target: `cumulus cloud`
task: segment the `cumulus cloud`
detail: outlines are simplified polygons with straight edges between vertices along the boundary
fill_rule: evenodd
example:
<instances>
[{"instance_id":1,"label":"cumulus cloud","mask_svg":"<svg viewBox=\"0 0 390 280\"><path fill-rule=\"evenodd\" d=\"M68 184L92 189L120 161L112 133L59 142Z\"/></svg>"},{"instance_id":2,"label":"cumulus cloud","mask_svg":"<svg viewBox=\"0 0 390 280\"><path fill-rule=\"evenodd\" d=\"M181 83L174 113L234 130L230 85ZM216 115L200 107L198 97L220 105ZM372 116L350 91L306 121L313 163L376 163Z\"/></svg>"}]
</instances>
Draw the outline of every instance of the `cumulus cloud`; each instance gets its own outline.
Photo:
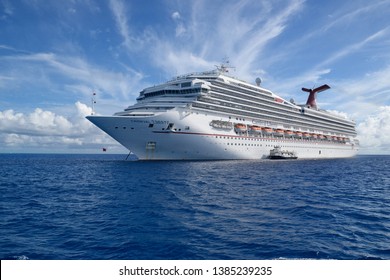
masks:
<instances>
[{"instance_id":1,"label":"cumulus cloud","mask_svg":"<svg viewBox=\"0 0 390 280\"><path fill-rule=\"evenodd\" d=\"M360 123L357 127L357 129L363 153L370 150L370 153L380 153L378 154L390 153L390 106L383 106L379 108L377 113L369 116L366 120Z\"/></svg>"},{"instance_id":2,"label":"cumulus cloud","mask_svg":"<svg viewBox=\"0 0 390 280\"><path fill-rule=\"evenodd\" d=\"M11 109L0 112L0 132L3 134L13 134L35 136L59 136L72 137L76 138L82 136L86 131L90 130L92 126L84 117L92 112L91 108L78 101L75 104L75 112L73 116L68 118L57 114L53 112L37 108L32 112L28 114L19 113Z\"/></svg>"},{"instance_id":3,"label":"cumulus cloud","mask_svg":"<svg viewBox=\"0 0 390 280\"><path fill-rule=\"evenodd\" d=\"M72 148L83 149L84 146L86 151L91 148L98 149L96 148L105 145L119 146L113 140L104 134L84 117L91 114L92 109L78 100L74 105L74 107L69 116L62 116L50 111L37 108L32 112L28 114L17 112L10 110L0 111L0 146L11 148L28 147L38 149L45 149L49 151L52 147L56 151L67 148Z\"/></svg>"}]
</instances>

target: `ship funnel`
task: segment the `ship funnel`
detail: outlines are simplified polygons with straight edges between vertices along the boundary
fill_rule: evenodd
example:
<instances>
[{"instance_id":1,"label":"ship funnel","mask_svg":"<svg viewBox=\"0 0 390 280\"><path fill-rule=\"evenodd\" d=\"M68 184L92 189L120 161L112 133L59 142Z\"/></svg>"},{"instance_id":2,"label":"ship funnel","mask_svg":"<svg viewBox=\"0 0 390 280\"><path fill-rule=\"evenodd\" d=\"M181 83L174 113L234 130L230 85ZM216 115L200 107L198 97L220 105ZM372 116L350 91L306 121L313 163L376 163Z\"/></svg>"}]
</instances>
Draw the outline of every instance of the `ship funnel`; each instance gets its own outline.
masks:
<instances>
[{"instance_id":1,"label":"ship funnel","mask_svg":"<svg viewBox=\"0 0 390 280\"><path fill-rule=\"evenodd\" d=\"M319 92L329 89L331 87L326 84L325 84L321 86L313 89L303 88L302 87L302 91L309 92L309 95L306 104L309 107L317 109L316 100L316 93Z\"/></svg>"}]
</instances>

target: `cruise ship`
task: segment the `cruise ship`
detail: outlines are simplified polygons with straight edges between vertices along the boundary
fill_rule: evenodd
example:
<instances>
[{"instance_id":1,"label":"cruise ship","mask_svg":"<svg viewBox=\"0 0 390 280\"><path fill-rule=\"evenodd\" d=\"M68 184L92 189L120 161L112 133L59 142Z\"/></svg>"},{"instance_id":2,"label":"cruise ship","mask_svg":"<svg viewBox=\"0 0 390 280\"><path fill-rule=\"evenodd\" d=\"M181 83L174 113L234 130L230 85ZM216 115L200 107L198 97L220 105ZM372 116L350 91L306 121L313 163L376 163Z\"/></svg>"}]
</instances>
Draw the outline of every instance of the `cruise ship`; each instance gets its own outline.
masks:
<instances>
[{"instance_id":1,"label":"cruise ship","mask_svg":"<svg viewBox=\"0 0 390 280\"><path fill-rule=\"evenodd\" d=\"M355 122L318 108L316 104L316 94L330 88L327 84L313 89L301 88L309 95L306 104L299 105L292 100L287 100L261 86L261 80L257 78L256 83L252 84L228 75L229 65L223 64L210 71L182 75L162 84L146 88L140 92L135 104L111 116L90 115L86 118L113 138L141 160L202 160L269 159L271 150L277 147L294 154L298 159L335 158L353 157L358 152L359 144L356 138Z\"/></svg>"}]
</instances>

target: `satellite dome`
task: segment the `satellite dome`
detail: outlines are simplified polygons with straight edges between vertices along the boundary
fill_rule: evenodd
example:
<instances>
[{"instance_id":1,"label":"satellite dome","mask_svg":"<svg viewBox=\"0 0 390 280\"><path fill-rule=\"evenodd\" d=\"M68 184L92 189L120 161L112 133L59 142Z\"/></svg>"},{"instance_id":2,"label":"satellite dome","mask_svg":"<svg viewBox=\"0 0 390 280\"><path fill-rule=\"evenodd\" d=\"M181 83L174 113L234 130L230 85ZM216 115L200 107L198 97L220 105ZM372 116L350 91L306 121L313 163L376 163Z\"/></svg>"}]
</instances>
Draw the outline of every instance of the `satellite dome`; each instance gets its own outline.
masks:
<instances>
[{"instance_id":1,"label":"satellite dome","mask_svg":"<svg viewBox=\"0 0 390 280\"><path fill-rule=\"evenodd\" d=\"M262 82L261 78L257 77L255 81L258 87L259 85L260 87L261 82Z\"/></svg>"}]
</instances>

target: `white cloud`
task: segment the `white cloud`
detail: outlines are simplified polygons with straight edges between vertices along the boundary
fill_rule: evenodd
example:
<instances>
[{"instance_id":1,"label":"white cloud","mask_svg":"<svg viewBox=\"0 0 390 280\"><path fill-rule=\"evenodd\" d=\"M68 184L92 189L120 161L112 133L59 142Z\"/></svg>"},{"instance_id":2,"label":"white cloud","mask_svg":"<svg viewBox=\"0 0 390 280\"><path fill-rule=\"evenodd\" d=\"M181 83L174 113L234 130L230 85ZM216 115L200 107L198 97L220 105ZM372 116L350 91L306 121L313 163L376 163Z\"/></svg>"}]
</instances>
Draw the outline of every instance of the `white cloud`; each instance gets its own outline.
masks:
<instances>
[{"instance_id":1,"label":"white cloud","mask_svg":"<svg viewBox=\"0 0 390 280\"><path fill-rule=\"evenodd\" d=\"M126 10L125 6L122 1L114 0L110 0L110 7L113 13L116 24L119 32L123 38L124 40L124 44L127 48L132 49L134 44L133 43L134 40L130 34L130 32L128 26L128 22L126 14Z\"/></svg>"},{"instance_id":2,"label":"white cloud","mask_svg":"<svg viewBox=\"0 0 390 280\"><path fill-rule=\"evenodd\" d=\"M51 151L52 148L55 151L75 148L81 151L90 151L91 149L97 151L100 147L108 145L118 150L119 145L109 137L103 133L84 117L91 114L92 109L79 101L74 104L74 107L69 116L62 116L50 111L44 110L37 108L32 112L28 114L21 113L10 110L0 111L0 146L4 148L23 149L29 148L39 151Z\"/></svg>"},{"instance_id":3,"label":"white cloud","mask_svg":"<svg viewBox=\"0 0 390 280\"><path fill-rule=\"evenodd\" d=\"M364 121L360 123L357 127L357 129L363 154L368 152L373 153L386 154L390 154L390 106L383 106L378 109L377 113L371 115Z\"/></svg>"},{"instance_id":4,"label":"white cloud","mask_svg":"<svg viewBox=\"0 0 390 280\"><path fill-rule=\"evenodd\" d=\"M352 79L336 80L333 81L332 88L336 94L330 101L333 105L334 108L340 111L344 111L353 117L358 122L364 121L369 115L377 113L379 107L388 105L390 102L390 65L373 72L368 72L362 76L357 76Z\"/></svg>"},{"instance_id":5,"label":"white cloud","mask_svg":"<svg viewBox=\"0 0 390 280\"><path fill-rule=\"evenodd\" d=\"M187 30L185 26L184 25L183 21L181 20L181 16L179 12L175 11L177 12L172 13L171 17L175 22L176 23L175 34L176 37L179 37L185 34Z\"/></svg>"},{"instance_id":6,"label":"white cloud","mask_svg":"<svg viewBox=\"0 0 390 280\"><path fill-rule=\"evenodd\" d=\"M172 13L171 17L173 18L171 19L177 20L181 18L180 13L176 11L173 13Z\"/></svg>"},{"instance_id":7,"label":"white cloud","mask_svg":"<svg viewBox=\"0 0 390 280\"><path fill-rule=\"evenodd\" d=\"M61 136L74 137L76 138L81 136L92 127L87 120L83 120L86 115L91 113L91 108L79 102L75 102L75 111L72 117L67 118L50 111L44 110L37 108L32 112L28 114L21 113L10 110L0 111L0 133L36 136Z\"/></svg>"},{"instance_id":8,"label":"white cloud","mask_svg":"<svg viewBox=\"0 0 390 280\"><path fill-rule=\"evenodd\" d=\"M182 23L178 23L175 30L176 37L182 36L184 33L185 35L186 29Z\"/></svg>"},{"instance_id":9,"label":"white cloud","mask_svg":"<svg viewBox=\"0 0 390 280\"><path fill-rule=\"evenodd\" d=\"M347 46L338 51L322 62L315 67L317 68L321 68L334 62L355 52L356 52L361 49L365 46L373 41L380 39L387 35L390 29L389 27L385 27L387 28L382 29L379 31L372 34L363 40L361 41Z\"/></svg>"},{"instance_id":10,"label":"white cloud","mask_svg":"<svg viewBox=\"0 0 390 280\"><path fill-rule=\"evenodd\" d=\"M127 52L136 52L143 51L144 49L153 38L154 36L148 28L146 28L140 32L136 30L131 29L129 23L129 6L130 1L114 0L110 0L109 6L111 10L117 27L117 31L123 39L122 43L125 48Z\"/></svg>"},{"instance_id":11,"label":"white cloud","mask_svg":"<svg viewBox=\"0 0 390 280\"><path fill-rule=\"evenodd\" d=\"M11 2L7 0L4 0L0 2L0 8L2 5L2 10L0 14L0 20L4 20L13 15L14 13L14 8L11 3Z\"/></svg>"},{"instance_id":12,"label":"white cloud","mask_svg":"<svg viewBox=\"0 0 390 280\"><path fill-rule=\"evenodd\" d=\"M351 118L347 113L338 111L336 110L326 110L330 113L339 117L346 119L351 119Z\"/></svg>"},{"instance_id":13,"label":"white cloud","mask_svg":"<svg viewBox=\"0 0 390 280\"><path fill-rule=\"evenodd\" d=\"M11 69L7 71L7 76L0 76L0 88L8 88L16 86L18 83L31 84L45 84L46 88L53 90L71 92L88 96L94 91L103 93L113 99L118 103L132 101L138 96L138 92L143 86L143 74L127 67L125 72L107 70L94 65L79 57L69 56L61 56L51 53L33 53L28 54L5 56L1 57L0 60ZM66 81L58 83L58 75ZM63 88L58 88L59 84L63 85ZM40 83L35 82L40 79ZM39 71L34 70L39 68Z\"/></svg>"},{"instance_id":14,"label":"white cloud","mask_svg":"<svg viewBox=\"0 0 390 280\"><path fill-rule=\"evenodd\" d=\"M214 69L216 64L220 63L224 56L229 56L233 65L238 64L236 75L244 79L252 78L254 72L262 71L257 66L265 47L269 45L271 41L283 32L288 21L302 9L303 0L284 1L284 4L264 1L244 1L222 4L216 1L193 1L189 7L191 16L182 17L177 12L171 15L176 24L176 39L174 40L167 34L154 34L153 41L149 53L154 55L150 59L169 76L179 73L196 71Z\"/></svg>"}]
</instances>

